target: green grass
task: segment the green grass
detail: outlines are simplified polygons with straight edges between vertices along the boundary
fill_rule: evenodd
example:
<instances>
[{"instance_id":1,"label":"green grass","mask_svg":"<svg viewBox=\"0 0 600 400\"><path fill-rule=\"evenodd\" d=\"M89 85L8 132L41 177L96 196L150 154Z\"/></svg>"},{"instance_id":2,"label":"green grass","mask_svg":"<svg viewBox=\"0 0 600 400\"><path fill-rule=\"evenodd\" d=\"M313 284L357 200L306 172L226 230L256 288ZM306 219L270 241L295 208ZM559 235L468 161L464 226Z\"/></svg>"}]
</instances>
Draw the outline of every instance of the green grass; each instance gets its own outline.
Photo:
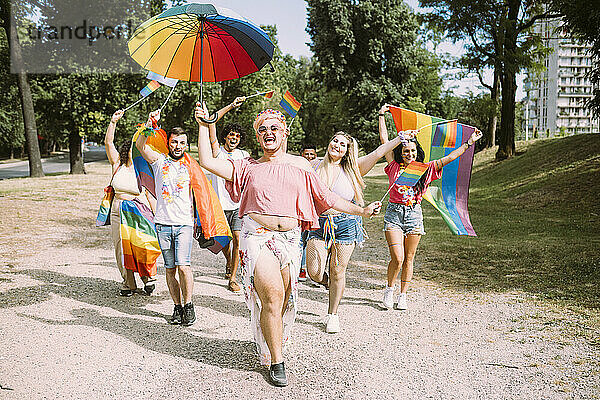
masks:
<instances>
[{"instance_id":1,"label":"green grass","mask_svg":"<svg viewBox=\"0 0 600 400\"><path fill-rule=\"evenodd\" d=\"M516 157L499 163L493 160L494 152L491 148L476 156L470 190L469 207L471 221L479 237L461 237L452 235L435 209L424 201L425 228L427 233L421 240L415 261L417 275L456 289L483 291L522 291L587 312L597 313L600 303L600 207L597 202L600 195L600 135L579 135L566 138L518 143ZM366 177L368 200L380 199L387 188L386 176ZM386 246L381 230L383 215L366 222L373 240L381 241L381 246Z\"/></svg>"}]
</instances>

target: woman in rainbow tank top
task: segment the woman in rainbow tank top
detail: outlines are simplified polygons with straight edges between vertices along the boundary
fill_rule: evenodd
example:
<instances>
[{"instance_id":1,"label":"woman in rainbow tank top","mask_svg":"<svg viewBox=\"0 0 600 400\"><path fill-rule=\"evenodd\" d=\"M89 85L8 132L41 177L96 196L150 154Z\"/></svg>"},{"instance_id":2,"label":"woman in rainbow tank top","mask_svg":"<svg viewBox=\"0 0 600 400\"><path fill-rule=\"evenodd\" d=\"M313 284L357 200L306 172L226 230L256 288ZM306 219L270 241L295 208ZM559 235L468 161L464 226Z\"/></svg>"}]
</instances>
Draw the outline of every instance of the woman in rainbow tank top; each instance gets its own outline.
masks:
<instances>
[{"instance_id":1,"label":"woman in rainbow tank top","mask_svg":"<svg viewBox=\"0 0 600 400\"><path fill-rule=\"evenodd\" d=\"M398 275L401 271L400 292L397 299L397 308L401 310L407 310L407 300L406 293L413 274L413 262L418 244L422 235L425 234L421 206L422 197L431 182L441 177L443 167L460 156L471 146L482 137L481 131L476 130L467 142L441 159L433 160L428 163L428 169L415 186L411 187L395 184L396 179L412 161L424 162L425 153L416 139L417 131L401 132L404 136L404 143L385 155L388 164L384 170L388 177L390 188L390 198L384 219L384 230L391 258L387 270L387 285L384 291L383 307L387 309L393 308L395 286ZM382 143L388 143L388 134L385 122L384 113L390 110L385 104L379 111L379 127L380 139Z\"/></svg>"}]
</instances>

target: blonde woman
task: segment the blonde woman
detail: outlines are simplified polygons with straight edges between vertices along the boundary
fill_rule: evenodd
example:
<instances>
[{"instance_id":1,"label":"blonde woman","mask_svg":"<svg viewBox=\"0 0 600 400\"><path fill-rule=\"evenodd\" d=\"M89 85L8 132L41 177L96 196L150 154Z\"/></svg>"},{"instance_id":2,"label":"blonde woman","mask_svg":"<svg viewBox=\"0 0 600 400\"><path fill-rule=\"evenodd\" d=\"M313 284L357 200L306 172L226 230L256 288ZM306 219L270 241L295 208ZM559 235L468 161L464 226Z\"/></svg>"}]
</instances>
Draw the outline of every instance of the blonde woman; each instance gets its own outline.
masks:
<instances>
[{"instance_id":1,"label":"blonde woman","mask_svg":"<svg viewBox=\"0 0 600 400\"><path fill-rule=\"evenodd\" d=\"M336 333L340 331L340 321L337 313L339 304L345 288L345 271L356 244L361 244L364 240L361 217L329 209L319 217L319 229L308 233L307 244L307 268L310 278L329 289L329 302L326 326L326 333ZM337 195L360 206L364 206L363 191L365 184L362 177L369 172L380 158L400 144L400 138L396 138L381 146L372 152L362 157L358 158L358 144L356 140L344 132L337 132L330 141L323 160L315 160L312 164L321 180ZM329 260L329 276L325 270L327 260Z\"/></svg>"}]
</instances>

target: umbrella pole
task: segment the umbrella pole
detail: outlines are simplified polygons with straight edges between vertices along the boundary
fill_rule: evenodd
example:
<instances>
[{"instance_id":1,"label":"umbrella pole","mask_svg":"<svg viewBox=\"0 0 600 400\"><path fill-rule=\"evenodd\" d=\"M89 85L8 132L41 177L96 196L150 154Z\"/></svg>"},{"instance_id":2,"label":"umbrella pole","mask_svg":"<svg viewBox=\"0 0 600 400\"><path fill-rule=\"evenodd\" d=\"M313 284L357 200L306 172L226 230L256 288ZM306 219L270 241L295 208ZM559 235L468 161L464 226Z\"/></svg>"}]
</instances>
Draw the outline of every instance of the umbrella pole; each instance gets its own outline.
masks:
<instances>
[{"instance_id":1,"label":"umbrella pole","mask_svg":"<svg viewBox=\"0 0 600 400\"><path fill-rule=\"evenodd\" d=\"M200 102L202 106L204 105L203 100L203 54L204 32L204 19L202 19L201 22L201 30L200 34L201 40L201 44L200 65L200 81L201 89L200 98Z\"/></svg>"},{"instance_id":2,"label":"umbrella pole","mask_svg":"<svg viewBox=\"0 0 600 400\"><path fill-rule=\"evenodd\" d=\"M203 17L201 20L201 29L200 33L201 41L200 67L200 86L201 84L200 103L203 108L204 107L203 96L203 55L204 33L205 35L204 29L204 25L205 21ZM218 113L216 113L211 119L210 115L209 118L200 118L203 122L211 124L216 122L218 118Z\"/></svg>"}]
</instances>

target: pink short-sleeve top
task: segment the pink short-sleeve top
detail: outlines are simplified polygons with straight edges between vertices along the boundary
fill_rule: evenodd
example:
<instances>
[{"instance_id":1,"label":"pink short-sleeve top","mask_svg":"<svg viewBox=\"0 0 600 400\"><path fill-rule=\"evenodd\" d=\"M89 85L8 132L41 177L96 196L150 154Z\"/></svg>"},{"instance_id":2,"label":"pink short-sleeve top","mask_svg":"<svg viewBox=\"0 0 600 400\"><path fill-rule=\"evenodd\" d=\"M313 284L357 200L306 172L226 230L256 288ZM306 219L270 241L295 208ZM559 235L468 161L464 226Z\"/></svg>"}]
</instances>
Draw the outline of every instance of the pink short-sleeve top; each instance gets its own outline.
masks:
<instances>
[{"instance_id":1,"label":"pink short-sleeve top","mask_svg":"<svg viewBox=\"0 0 600 400\"><path fill-rule=\"evenodd\" d=\"M226 181L225 186L231 197L232 201L240 203L239 213L240 217L250 213L280 216L295 218L301 221L302 230L319 229L318 219L320 214L332 207L340 197L329 190L313 171L307 171L289 164L265 162L261 163L251 158L246 158L239 160L230 160L234 168L233 181Z\"/></svg>"},{"instance_id":2,"label":"pink short-sleeve top","mask_svg":"<svg viewBox=\"0 0 600 400\"><path fill-rule=\"evenodd\" d=\"M390 191L390 202L395 203L403 204L408 206L412 206L416 204L420 204L424 193L431 182L440 178L442 174L442 170L437 171L434 162L428 162L428 167L424 184L425 191L421 192L416 192L413 187L395 184L395 182L398 177L406 167L404 164L400 164L394 160L384 168L384 172L387 174L390 186L394 185Z\"/></svg>"}]
</instances>

